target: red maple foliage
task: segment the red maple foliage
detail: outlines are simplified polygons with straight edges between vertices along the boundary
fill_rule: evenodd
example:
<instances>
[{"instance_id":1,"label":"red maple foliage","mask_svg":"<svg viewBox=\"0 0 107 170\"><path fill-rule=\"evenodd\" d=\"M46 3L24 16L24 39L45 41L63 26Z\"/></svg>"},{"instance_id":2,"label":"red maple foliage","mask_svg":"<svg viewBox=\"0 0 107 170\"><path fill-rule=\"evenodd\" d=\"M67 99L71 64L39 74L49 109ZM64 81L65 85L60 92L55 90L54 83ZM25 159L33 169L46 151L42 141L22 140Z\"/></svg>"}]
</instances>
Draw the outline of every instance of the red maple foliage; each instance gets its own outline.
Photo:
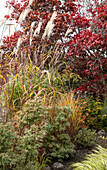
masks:
<instances>
[{"instance_id":1,"label":"red maple foliage","mask_svg":"<svg viewBox=\"0 0 107 170\"><path fill-rule=\"evenodd\" d=\"M71 61L72 71L75 73L79 74L82 78L81 86L75 90L81 93L82 93L102 95L106 94L107 90L106 88L107 70L107 5L105 4L97 4L95 9L88 9L88 12L91 13L91 17L89 29L82 29L75 35L74 35L73 39L69 41L67 45L69 44L69 48L67 52L67 57L68 59L71 55Z\"/></svg>"}]
</instances>

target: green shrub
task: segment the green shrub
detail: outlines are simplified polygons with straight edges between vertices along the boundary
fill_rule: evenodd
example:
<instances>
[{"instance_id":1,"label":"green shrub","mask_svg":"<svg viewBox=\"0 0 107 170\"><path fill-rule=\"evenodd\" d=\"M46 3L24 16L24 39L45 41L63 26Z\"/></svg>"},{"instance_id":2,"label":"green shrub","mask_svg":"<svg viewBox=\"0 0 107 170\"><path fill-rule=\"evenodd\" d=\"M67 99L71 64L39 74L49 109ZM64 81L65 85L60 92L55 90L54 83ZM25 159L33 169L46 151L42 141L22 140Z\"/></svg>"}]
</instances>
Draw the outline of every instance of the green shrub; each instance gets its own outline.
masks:
<instances>
[{"instance_id":1,"label":"green shrub","mask_svg":"<svg viewBox=\"0 0 107 170\"><path fill-rule=\"evenodd\" d=\"M55 158L60 161L61 161L70 157L73 157L75 152L73 143L72 143L70 138L68 134L66 134L67 127L71 126L70 125L68 121L69 108L67 107L55 107L53 108L48 108L49 114L50 112L49 116L54 115L51 121L49 120L47 126L47 136L46 136L44 144L46 148L47 152L49 155L49 157Z\"/></svg>"},{"instance_id":2,"label":"green shrub","mask_svg":"<svg viewBox=\"0 0 107 170\"><path fill-rule=\"evenodd\" d=\"M105 129L107 129L107 115L103 115L102 118L102 128ZM106 130L106 131L107 131L107 130Z\"/></svg>"},{"instance_id":3,"label":"green shrub","mask_svg":"<svg viewBox=\"0 0 107 170\"><path fill-rule=\"evenodd\" d=\"M26 170L27 169L31 169L29 170L35 169L33 170L38 169L42 166L41 165L38 161L40 157L41 157L43 153L45 153L44 149L43 148L43 144L44 130L42 129L46 129L45 128L41 126L41 130L39 130L38 126L34 125L33 124L29 130L27 128L24 132L24 136L20 136L18 143L19 142L18 146L16 148L16 152L18 153L17 156L17 163L16 168L19 169L20 169L21 166L21 168ZM42 161L41 162L43 165Z\"/></svg>"},{"instance_id":4,"label":"green shrub","mask_svg":"<svg viewBox=\"0 0 107 170\"><path fill-rule=\"evenodd\" d=\"M73 157L75 153L74 146L72 142L71 143L69 135L63 133L61 134L56 135L58 136L51 135L53 136L49 136L47 142L45 143L46 147L48 150L49 157L55 158L59 161L61 162L61 161L70 157Z\"/></svg>"},{"instance_id":5,"label":"green shrub","mask_svg":"<svg viewBox=\"0 0 107 170\"><path fill-rule=\"evenodd\" d=\"M95 131L95 128L98 132L101 128L102 124L102 122L101 118L102 120L101 116L97 116L99 117L95 116L94 117L92 116L88 116L86 119L86 127L92 130L94 129Z\"/></svg>"},{"instance_id":6,"label":"green shrub","mask_svg":"<svg viewBox=\"0 0 107 170\"><path fill-rule=\"evenodd\" d=\"M40 99L36 99L38 100L30 100L24 104L23 109L20 111L16 113L12 120L12 123L4 125L5 124L0 124L0 135L1 133L0 140L0 164L1 168L13 168L26 170L28 169L33 170L31 169L37 170L41 168L46 163L47 159L45 161L44 156L42 161L41 159L42 155L45 154L45 149L43 145L43 141L44 137L46 134L46 129L45 112L44 107L41 106L41 102Z\"/></svg>"},{"instance_id":7,"label":"green shrub","mask_svg":"<svg viewBox=\"0 0 107 170\"><path fill-rule=\"evenodd\" d=\"M64 106L64 107L53 106L51 107L46 108L48 113L47 132L51 134L57 134L64 133L66 131L67 127L71 126L70 125L70 123L68 121L68 117L71 115L72 111L69 107Z\"/></svg>"},{"instance_id":8,"label":"green shrub","mask_svg":"<svg viewBox=\"0 0 107 170\"><path fill-rule=\"evenodd\" d=\"M101 128L101 122L102 116L101 112L102 108L102 104L97 97L96 101L95 99L94 101L93 97L91 97L85 102L83 103L85 103L84 107L84 111L83 112L85 116L86 114L85 124L89 129L93 129L100 130Z\"/></svg>"},{"instance_id":9,"label":"green shrub","mask_svg":"<svg viewBox=\"0 0 107 170\"><path fill-rule=\"evenodd\" d=\"M79 131L77 136L76 141L78 146L81 146L85 148L88 147L92 147L93 145L93 143L94 145L97 139L97 133L93 130L92 132L90 129L84 128L83 129Z\"/></svg>"},{"instance_id":10,"label":"green shrub","mask_svg":"<svg viewBox=\"0 0 107 170\"><path fill-rule=\"evenodd\" d=\"M64 92L67 91L68 91L72 88L70 87L75 88L76 88L76 83L80 81L81 79L81 77L77 74L72 72L72 68L71 70L70 66L66 66L65 70L64 68L61 75L61 76L63 83L63 88Z\"/></svg>"},{"instance_id":11,"label":"green shrub","mask_svg":"<svg viewBox=\"0 0 107 170\"><path fill-rule=\"evenodd\" d=\"M44 132L45 127L41 125L41 130L38 129L38 126L34 125L33 124L29 130L27 129L24 130L24 134L20 136L21 135L19 135L13 131L13 128L11 123L10 123L5 125L1 124L0 125L0 168L3 169L7 169L9 168L14 169L32 170L32 169L37 170L41 169L46 163L48 160L48 158L45 159L45 155L43 155L45 151L44 152L43 145L43 138L45 133Z\"/></svg>"},{"instance_id":12,"label":"green shrub","mask_svg":"<svg viewBox=\"0 0 107 170\"><path fill-rule=\"evenodd\" d=\"M103 127L107 127L107 115L104 115L102 119L102 123Z\"/></svg>"},{"instance_id":13,"label":"green shrub","mask_svg":"<svg viewBox=\"0 0 107 170\"><path fill-rule=\"evenodd\" d=\"M5 168L9 166L11 166L12 161L14 158L14 154L13 149L15 142L17 138L17 136L14 132L12 126L12 124L10 123L5 124L5 125L1 123L0 124L0 168L4 168L3 167Z\"/></svg>"},{"instance_id":14,"label":"green shrub","mask_svg":"<svg viewBox=\"0 0 107 170\"><path fill-rule=\"evenodd\" d=\"M100 146L99 145L96 149L95 151L94 149L94 153L91 154L86 156L86 158L80 163L76 163L70 166L75 167L74 170L106 170L107 168L107 149L103 148Z\"/></svg>"},{"instance_id":15,"label":"green shrub","mask_svg":"<svg viewBox=\"0 0 107 170\"><path fill-rule=\"evenodd\" d=\"M47 115L46 108L43 106L42 105L43 100L40 98L36 98L32 100L28 100L24 105L21 111L16 115L16 119L19 119L20 120L19 124L19 128L23 130L24 128L28 128L29 129L32 125L36 125L40 126L41 123L44 124L46 123Z\"/></svg>"},{"instance_id":16,"label":"green shrub","mask_svg":"<svg viewBox=\"0 0 107 170\"><path fill-rule=\"evenodd\" d=\"M102 116L102 128L106 130L104 131L107 131L107 99L105 99L103 104L101 112Z\"/></svg>"},{"instance_id":17,"label":"green shrub","mask_svg":"<svg viewBox=\"0 0 107 170\"><path fill-rule=\"evenodd\" d=\"M103 129L107 134L107 127L103 127Z\"/></svg>"},{"instance_id":18,"label":"green shrub","mask_svg":"<svg viewBox=\"0 0 107 170\"><path fill-rule=\"evenodd\" d=\"M1 144L1 167L5 168L28 169L36 169L37 166L42 166L42 163L45 164L46 161L43 161L42 160L40 164L40 160L42 156L42 154L49 156L51 158L55 158L61 161L61 160L66 159L73 156L75 152L74 147L68 134L67 133L67 128L71 125L68 121L69 113L71 116L72 112L69 107L53 107L55 106L50 107L46 107L44 101L39 96L38 98L32 99L27 101L23 106L22 110L17 112L13 118L12 119L12 123L10 123L10 126L3 125L3 127L1 127L1 142L4 138L4 140ZM13 139L15 140L11 140L11 138Z\"/></svg>"},{"instance_id":19,"label":"green shrub","mask_svg":"<svg viewBox=\"0 0 107 170\"><path fill-rule=\"evenodd\" d=\"M42 136L44 135L42 143L42 148L44 148L44 153L46 148L47 154L50 158L64 159L74 155L75 152L74 147L74 146L70 140L70 139L69 135L65 134L67 129L67 127L69 127L68 117L69 111L70 111L68 107L53 107L55 106L49 107L45 107L43 100L43 99L38 98L35 99L27 101L24 105L21 112L18 112L18 115L15 116L14 119L15 126L17 126L17 131L20 131L20 133L24 138L25 141L21 142L25 144L26 140L25 139L26 135L24 135L30 131L31 131L32 125L34 128L35 124L37 128L38 126L38 130L37 137L39 132ZM27 145L24 147L27 148ZM30 139L30 135L28 135L29 137ZM33 148L33 147L34 146L30 147ZM40 148L42 151L41 147ZM17 125L16 123L17 121ZM26 130L27 128L27 132ZM59 146L59 150L58 148Z\"/></svg>"},{"instance_id":20,"label":"green shrub","mask_svg":"<svg viewBox=\"0 0 107 170\"><path fill-rule=\"evenodd\" d=\"M107 115L107 98L104 99L106 100L104 100L101 112L103 115Z\"/></svg>"}]
</instances>

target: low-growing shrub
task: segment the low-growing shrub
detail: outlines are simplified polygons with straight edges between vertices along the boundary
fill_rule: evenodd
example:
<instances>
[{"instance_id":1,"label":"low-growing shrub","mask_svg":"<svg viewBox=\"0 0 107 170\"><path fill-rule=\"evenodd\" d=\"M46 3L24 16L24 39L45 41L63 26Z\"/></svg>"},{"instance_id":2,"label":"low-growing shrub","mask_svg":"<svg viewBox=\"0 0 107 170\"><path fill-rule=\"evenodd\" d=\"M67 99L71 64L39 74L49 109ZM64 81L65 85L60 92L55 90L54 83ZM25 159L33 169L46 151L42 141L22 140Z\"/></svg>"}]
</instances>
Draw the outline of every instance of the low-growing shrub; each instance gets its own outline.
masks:
<instances>
[{"instance_id":1,"label":"low-growing shrub","mask_svg":"<svg viewBox=\"0 0 107 170\"><path fill-rule=\"evenodd\" d=\"M67 128L69 128L70 124L68 121L68 117L70 113L72 110L68 107L48 107L49 117L47 125L47 135L44 141L44 144L46 148L47 152L48 155L49 153L49 157L55 158L60 161L61 161L70 157L73 157L75 152L73 143L71 141L70 137L67 133Z\"/></svg>"},{"instance_id":2,"label":"low-growing shrub","mask_svg":"<svg viewBox=\"0 0 107 170\"><path fill-rule=\"evenodd\" d=\"M86 158L80 163L75 163L72 165L70 166L74 167L74 170L106 170L107 168L107 149L104 148L100 146L99 145L96 149L95 151L94 149L94 153L91 154L86 156Z\"/></svg>"},{"instance_id":3,"label":"low-growing shrub","mask_svg":"<svg viewBox=\"0 0 107 170\"><path fill-rule=\"evenodd\" d=\"M45 152L45 151L43 147L43 138L45 134L43 129L45 129L45 128L41 126L41 131L36 125L32 125L30 129L28 130L27 128L24 132L24 135L20 136L19 138L18 145L16 147L16 151L18 154L17 159L17 163L16 168L19 169L20 169L21 166L21 168L27 170L25 169L30 169L30 170L40 168L42 164L42 160L41 159L41 164L39 163L40 159Z\"/></svg>"},{"instance_id":4,"label":"low-growing shrub","mask_svg":"<svg viewBox=\"0 0 107 170\"><path fill-rule=\"evenodd\" d=\"M24 133L24 131L26 128L28 129L32 128L30 127L34 125L38 126L39 129L40 127L40 131L42 126L40 125L45 125L46 123L46 118L47 120L46 116L47 116L46 110L44 106L42 106L43 100L39 97L40 98L35 98L31 100L31 99L26 102L23 106L22 110L17 112L15 116L14 116L12 120L13 120L13 123L17 131L20 131L20 135Z\"/></svg>"},{"instance_id":5,"label":"low-growing shrub","mask_svg":"<svg viewBox=\"0 0 107 170\"><path fill-rule=\"evenodd\" d=\"M5 125L1 123L0 124L0 168L3 169L1 168L6 168L14 165L12 165L12 160L14 163L14 159L13 161L15 155L14 154L13 149L14 151L14 145L17 138L17 136L14 132L13 127L12 129L12 124L10 123L6 123Z\"/></svg>"},{"instance_id":6,"label":"low-growing shrub","mask_svg":"<svg viewBox=\"0 0 107 170\"><path fill-rule=\"evenodd\" d=\"M44 107L42 107L40 97L38 100L38 98L34 100L30 100L25 103L21 111L18 111L16 114L13 118L9 125L8 124L4 125L1 124L0 129L0 135L1 133L0 140L0 158L1 164L0 166L3 168L10 168L23 169L28 169L32 170L33 169L37 170L45 164L44 157L42 161L41 158L44 153L45 155L45 149L43 143L44 136L46 135L46 126L47 126L45 118L46 114L45 113Z\"/></svg>"},{"instance_id":7,"label":"low-growing shrub","mask_svg":"<svg viewBox=\"0 0 107 170\"><path fill-rule=\"evenodd\" d=\"M104 101L101 112L102 116L102 124L101 124L103 129L107 132L107 97Z\"/></svg>"},{"instance_id":8,"label":"low-growing shrub","mask_svg":"<svg viewBox=\"0 0 107 170\"><path fill-rule=\"evenodd\" d=\"M15 131L14 133L14 128L12 127L12 123L7 123L6 125L2 124L0 124L0 168L3 169L9 169L7 168L14 169L21 169L25 170L29 169L30 170L34 169L36 170L40 169L45 165L48 160L48 158L45 158L45 155L43 155L45 152L43 146L43 138L45 134L44 131L45 128L41 126L42 131L36 125L32 125L30 129L29 130L27 129L24 130L24 134L20 136Z\"/></svg>"},{"instance_id":9,"label":"low-growing shrub","mask_svg":"<svg viewBox=\"0 0 107 170\"><path fill-rule=\"evenodd\" d=\"M98 132L101 128L102 124L102 122L101 118L102 120L101 116L91 116L89 115L86 119L86 127L92 130L97 130Z\"/></svg>"},{"instance_id":10,"label":"low-growing shrub","mask_svg":"<svg viewBox=\"0 0 107 170\"><path fill-rule=\"evenodd\" d=\"M97 133L93 130L92 132L90 129L84 128L79 131L77 136L76 139L77 146L80 146L85 148L88 147L92 147L95 143L97 139Z\"/></svg>"},{"instance_id":11,"label":"low-growing shrub","mask_svg":"<svg viewBox=\"0 0 107 170\"><path fill-rule=\"evenodd\" d=\"M102 116L101 112L102 108L102 104L97 97L96 101L95 99L94 101L93 97L91 97L87 99L85 103L84 101L84 106L83 113L86 117L85 120L85 124L89 129L93 129L100 130L101 128L101 122Z\"/></svg>"},{"instance_id":12,"label":"low-growing shrub","mask_svg":"<svg viewBox=\"0 0 107 170\"><path fill-rule=\"evenodd\" d=\"M23 139L25 139L26 138L26 133L30 132L32 131L32 127L39 129L35 132L39 132L36 134L34 133L36 135L35 138L38 138L38 135L39 137L38 142L38 147L40 151L39 154L42 152L43 154L45 151L46 150L47 151L47 155L52 158L55 158L59 160L62 160L74 155L75 152L74 147L68 134L66 134L67 129L69 126L68 117L70 113L72 110L67 107L54 107L56 106L49 107L45 107L45 105L42 99L40 99L40 97L29 101L25 103L22 109L22 111L18 112L18 113L14 118L14 125L18 132L18 133L24 137ZM30 140L30 135L28 135L27 136L29 136L29 142L33 140L33 132L32 133L31 138ZM39 147L39 141L41 145ZM31 148L32 149L33 147L33 143ZM39 134L41 134L41 138L39 135ZM25 146L26 139L24 143ZM24 147L27 148L27 145ZM42 142L41 140L42 137ZM41 146L42 144L42 148Z\"/></svg>"},{"instance_id":13,"label":"low-growing shrub","mask_svg":"<svg viewBox=\"0 0 107 170\"><path fill-rule=\"evenodd\" d=\"M44 126L41 125L41 131L36 125L32 125L30 129L25 128L24 132L21 136L17 134L19 133L14 132L14 130L11 123L5 125L3 124L0 124L0 168L3 169L8 169L8 168L12 169L16 168L14 169L32 170L32 169L36 170L40 170L43 166L44 167L48 160L48 156L46 159L45 155L45 151L43 147L43 138L45 134L45 130Z\"/></svg>"},{"instance_id":14,"label":"low-growing shrub","mask_svg":"<svg viewBox=\"0 0 107 170\"><path fill-rule=\"evenodd\" d=\"M69 128L70 124L68 120L68 117L71 115L72 111L69 107L63 107L54 106L50 107L46 108L46 109L48 113L47 132L51 134L58 134L66 132L67 128Z\"/></svg>"},{"instance_id":15,"label":"low-growing shrub","mask_svg":"<svg viewBox=\"0 0 107 170\"><path fill-rule=\"evenodd\" d=\"M70 140L70 138L68 134L65 134L63 133L61 134L49 136L46 143L45 143L49 157L54 158L61 162L63 160L74 156L75 152L74 145Z\"/></svg>"}]
</instances>

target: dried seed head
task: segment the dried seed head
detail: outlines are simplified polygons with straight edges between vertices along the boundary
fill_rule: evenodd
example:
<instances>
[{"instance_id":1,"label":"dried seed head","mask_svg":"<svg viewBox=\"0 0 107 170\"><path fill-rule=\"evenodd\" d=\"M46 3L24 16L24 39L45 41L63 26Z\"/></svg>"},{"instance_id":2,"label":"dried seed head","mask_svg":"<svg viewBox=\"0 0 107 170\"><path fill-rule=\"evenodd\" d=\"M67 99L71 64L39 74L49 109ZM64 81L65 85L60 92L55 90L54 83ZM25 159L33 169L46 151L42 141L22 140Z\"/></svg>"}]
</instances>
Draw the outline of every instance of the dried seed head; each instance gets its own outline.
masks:
<instances>
[{"instance_id":1,"label":"dried seed head","mask_svg":"<svg viewBox=\"0 0 107 170\"><path fill-rule=\"evenodd\" d=\"M22 38L19 37L17 44L17 51L22 41Z\"/></svg>"},{"instance_id":2,"label":"dried seed head","mask_svg":"<svg viewBox=\"0 0 107 170\"><path fill-rule=\"evenodd\" d=\"M69 28L68 28L65 34L65 38L70 32L71 34L73 30Z\"/></svg>"},{"instance_id":3,"label":"dried seed head","mask_svg":"<svg viewBox=\"0 0 107 170\"><path fill-rule=\"evenodd\" d=\"M3 44L3 41L1 39L0 44L0 48Z\"/></svg>"},{"instance_id":4,"label":"dried seed head","mask_svg":"<svg viewBox=\"0 0 107 170\"><path fill-rule=\"evenodd\" d=\"M27 6L25 10L21 13L19 19L18 18L18 23L21 23L23 21L30 11L31 10L29 6Z\"/></svg>"},{"instance_id":5,"label":"dried seed head","mask_svg":"<svg viewBox=\"0 0 107 170\"><path fill-rule=\"evenodd\" d=\"M35 21L31 23L30 34L31 38L33 34L33 28L36 22Z\"/></svg>"},{"instance_id":6,"label":"dried seed head","mask_svg":"<svg viewBox=\"0 0 107 170\"><path fill-rule=\"evenodd\" d=\"M56 20L57 13L58 12L54 11L51 17L50 21L52 24L55 18Z\"/></svg>"},{"instance_id":7,"label":"dried seed head","mask_svg":"<svg viewBox=\"0 0 107 170\"><path fill-rule=\"evenodd\" d=\"M40 33L41 25L42 27L42 22L40 21L37 28L36 28L33 36L35 36Z\"/></svg>"},{"instance_id":8,"label":"dried seed head","mask_svg":"<svg viewBox=\"0 0 107 170\"><path fill-rule=\"evenodd\" d=\"M43 40L47 35L49 39L51 32L52 34L52 30L55 25L53 24L49 21L45 29L45 31L42 37Z\"/></svg>"},{"instance_id":9,"label":"dried seed head","mask_svg":"<svg viewBox=\"0 0 107 170\"><path fill-rule=\"evenodd\" d=\"M29 0L29 6L32 4L34 0Z\"/></svg>"},{"instance_id":10,"label":"dried seed head","mask_svg":"<svg viewBox=\"0 0 107 170\"><path fill-rule=\"evenodd\" d=\"M31 23L31 28L32 30L36 22L35 21Z\"/></svg>"},{"instance_id":11,"label":"dried seed head","mask_svg":"<svg viewBox=\"0 0 107 170\"><path fill-rule=\"evenodd\" d=\"M49 38L55 25L56 24L50 24L50 26L47 33L48 38Z\"/></svg>"},{"instance_id":12,"label":"dried seed head","mask_svg":"<svg viewBox=\"0 0 107 170\"><path fill-rule=\"evenodd\" d=\"M30 35L30 47L32 42L32 37Z\"/></svg>"},{"instance_id":13,"label":"dried seed head","mask_svg":"<svg viewBox=\"0 0 107 170\"><path fill-rule=\"evenodd\" d=\"M53 24L53 22L57 15L57 12L55 10L54 13L53 13L51 18L49 22L47 23L44 34L43 34L42 38L43 40L46 36L47 35L49 39L51 32L52 34L53 27L54 29L55 24Z\"/></svg>"},{"instance_id":14,"label":"dried seed head","mask_svg":"<svg viewBox=\"0 0 107 170\"><path fill-rule=\"evenodd\" d=\"M0 28L4 23L5 25L6 19L3 19L1 20L0 21Z\"/></svg>"},{"instance_id":15,"label":"dried seed head","mask_svg":"<svg viewBox=\"0 0 107 170\"><path fill-rule=\"evenodd\" d=\"M9 14L8 14L11 19L11 15L13 11L13 10L12 6L9 11Z\"/></svg>"}]
</instances>

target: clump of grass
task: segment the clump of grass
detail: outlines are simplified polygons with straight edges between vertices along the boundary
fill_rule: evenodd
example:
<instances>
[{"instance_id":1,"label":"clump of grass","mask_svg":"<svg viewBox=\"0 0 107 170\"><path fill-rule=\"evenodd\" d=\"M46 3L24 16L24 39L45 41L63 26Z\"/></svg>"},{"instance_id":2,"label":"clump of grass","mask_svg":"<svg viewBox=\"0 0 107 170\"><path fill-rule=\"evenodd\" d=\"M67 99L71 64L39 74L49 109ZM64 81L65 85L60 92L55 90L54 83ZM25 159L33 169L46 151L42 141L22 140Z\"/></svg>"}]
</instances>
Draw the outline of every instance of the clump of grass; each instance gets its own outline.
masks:
<instances>
[{"instance_id":1,"label":"clump of grass","mask_svg":"<svg viewBox=\"0 0 107 170\"><path fill-rule=\"evenodd\" d=\"M96 146L98 147L93 151L95 152L91 154L86 156L86 158L80 163L76 163L71 166L76 168L73 169L75 170L97 170L95 169L100 170L106 170L107 168L107 149L104 148L100 146Z\"/></svg>"},{"instance_id":2,"label":"clump of grass","mask_svg":"<svg viewBox=\"0 0 107 170\"><path fill-rule=\"evenodd\" d=\"M83 116L82 111L83 107L81 99L78 97L79 98L75 99L74 93L72 90L71 92L63 94L61 94L61 96L60 100L58 100L57 104L59 107L63 107L64 106L70 108L71 112L69 114L68 120L70 124L70 128L68 129L69 133L69 134L71 137L72 138L76 135L81 127L84 127L84 122L85 116Z\"/></svg>"},{"instance_id":3,"label":"clump of grass","mask_svg":"<svg viewBox=\"0 0 107 170\"><path fill-rule=\"evenodd\" d=\"M36 96L40 95L41 96L44 98L44 102L48 104L49 103L51 103L56 96L56 92L57 86L55 88L55 85L57 85L57 80L61 82L60 78L58 79L55 74L56 70L55 69L51 71L52 70L41 70L41 68L36 66L32 61L29 54L27 59L24 55L24 62L22 63L18 61L17 62L15 65L13 61L13 65L11 68L12 63L10 64L11 63L8 64L10 75L8 75L9 79L10 80L6 83L3 84L5 85L1 87L1 100L4 106L8 108L8 112L6 117L12 117L12 113L14 116L14 113L21 109L23 105L27 100L32 99Z\"/></svg>"}]
</instances>

